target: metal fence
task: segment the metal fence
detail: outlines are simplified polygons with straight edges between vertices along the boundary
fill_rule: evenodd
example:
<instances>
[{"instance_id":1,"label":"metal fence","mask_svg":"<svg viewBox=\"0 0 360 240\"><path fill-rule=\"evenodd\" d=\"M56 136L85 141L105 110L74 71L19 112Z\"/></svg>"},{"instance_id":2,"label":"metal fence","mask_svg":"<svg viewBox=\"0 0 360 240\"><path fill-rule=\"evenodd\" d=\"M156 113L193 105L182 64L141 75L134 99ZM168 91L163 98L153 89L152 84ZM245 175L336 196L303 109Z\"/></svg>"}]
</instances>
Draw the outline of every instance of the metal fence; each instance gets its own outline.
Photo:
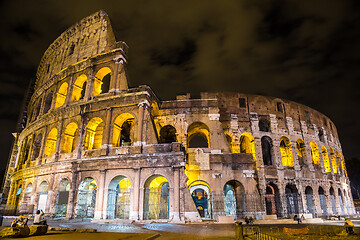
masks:
<instances>
[{"instance_id":1,"label":"metal fence","mask_svg":"<svg viewBox=\"0 0 360 240\"><path fill-rule=\"evenodd\" d=\"M145 220L164 219L168 219L169 217L169 194L167 190L163 191L159 191L155 189L147 189L149 188L145 189L144 210L144 218Z\"/></svg>"}]
</instances>

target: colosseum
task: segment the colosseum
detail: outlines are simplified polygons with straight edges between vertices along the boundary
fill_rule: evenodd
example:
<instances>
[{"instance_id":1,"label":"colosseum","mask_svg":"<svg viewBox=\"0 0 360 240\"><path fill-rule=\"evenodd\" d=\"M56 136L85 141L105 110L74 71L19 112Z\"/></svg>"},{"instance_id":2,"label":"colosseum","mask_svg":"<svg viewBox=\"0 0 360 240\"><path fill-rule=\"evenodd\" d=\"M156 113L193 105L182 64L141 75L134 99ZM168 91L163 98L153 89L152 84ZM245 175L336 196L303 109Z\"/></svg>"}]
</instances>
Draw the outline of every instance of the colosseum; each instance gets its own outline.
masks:
<instances>
[{"instance_id":1,"label":"colosseum","mask_svg":"<svg viewBox=\"0 0 360 240\"><path fill-rule=\"evenodd\" d=\"M326 217L334 215L352 215L355 211L341 146L335 125L328 117L317 111L301 104L284 99L239 93L201 93L199 99L194 99L188 94L176 96L176 100L160 101L149 86L129 87L126 70L128 45L116 41L106 12L100 11L75 24L60 35L46 50L38 67L34 90L27 106L27 126L17 135L11 154L4 189L8 189L7 206L13 206L18 214L31 214L40 208L54 218L88 218L94 221L114 221L126 219L130 221L198 222L206 220L231 221L249 216L259 219L289 218L297 214L304 214L308 217Z\"/></svg>"}]
</instances>

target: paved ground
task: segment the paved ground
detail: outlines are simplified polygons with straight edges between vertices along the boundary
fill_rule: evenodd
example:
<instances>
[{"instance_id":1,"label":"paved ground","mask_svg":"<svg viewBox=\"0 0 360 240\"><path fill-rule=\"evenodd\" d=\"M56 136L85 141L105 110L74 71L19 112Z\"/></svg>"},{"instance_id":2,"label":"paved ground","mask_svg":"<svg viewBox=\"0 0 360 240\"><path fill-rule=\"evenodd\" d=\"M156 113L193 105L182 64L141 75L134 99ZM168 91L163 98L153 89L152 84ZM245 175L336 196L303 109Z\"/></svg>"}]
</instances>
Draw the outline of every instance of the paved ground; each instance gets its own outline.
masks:
<instances>
[{"instance_id":1,"label":"paved ground","mask_svg":"<svg viewBox=\"0 0 360 240\"><path fill-rule=\"evenodd\" d=\"M185 224L155 223L144 224L134 223L119 223L115 224L109 223L92 223L88 221L53 221L48 221L50 226L55 227L82 229L84 228L97 229L98 233L85 233L52 231L44 236L29 237L29 239L40 240L57 240L62 239L73 240L79 240L83 239L90 240L131 239L170 239L168 240L183 239L187 240L196 239L207 239L211 240L220 239L235 239L235 224L219 224L215 223L197 224ZM273 234L277 233L281 234L283 227L300 228L308 226L312 234L329 234L336 225L341 231L344 221L325 221L323 225L314 224L274 224L245 226L245 232L250 232L258 228L264 233ZM360 220L354 221L356 228L357 236L360 236ZM9 226L12 219L5 218L2 226ZM350 238L352 239L360 239L360 238ZM293 221L289 220L290 223Z\"/></svg>"}]
</instances>

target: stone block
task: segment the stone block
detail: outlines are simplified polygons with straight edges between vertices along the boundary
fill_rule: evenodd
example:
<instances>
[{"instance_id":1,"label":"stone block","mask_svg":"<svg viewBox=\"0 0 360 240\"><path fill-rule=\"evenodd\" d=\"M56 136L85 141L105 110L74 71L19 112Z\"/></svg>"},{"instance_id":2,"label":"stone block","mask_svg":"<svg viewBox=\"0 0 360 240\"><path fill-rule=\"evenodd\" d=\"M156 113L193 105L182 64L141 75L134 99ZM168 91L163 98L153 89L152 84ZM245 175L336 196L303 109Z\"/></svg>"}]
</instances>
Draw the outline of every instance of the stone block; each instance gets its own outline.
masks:
<instances>
[{"instance_id":1,"label":"stone block","mask_svg":"<svg viewBox=\"0 0 360 240\"><path fill-rule=\"evenodd\" d=\"M38 235L42 235L46 234L48 229L48 225L31 225L30 228L30 234L28 235L33 236Z\"/></svg>"},{"instance_id":2,"label":"stone block","mask_svg":"<svg viewBox=\"0 0 360 240\"><path fill-rule=\"evenodd\" d=\"M12 227L6 228L0 231L0 236L4 238L12 238L21 237L25 237L29 236L30 230L28 226L24 226L26 227Z\"/></svg>"},{"instance_id":3,"label":"stone block","mask_svg":"<svg viewBox=\"0 0 360 240\"><path fill-rule=\"evenodd\" d=\"M218 222L221 223L234 223L234 216L218 216Z\"/></svg>"},{"instance_id":4,"label":"stone block","mask_svg":"<svg viewBox=\"0 0 360 240\"><path fill-rule=\"evenodd\" d=\"M263 220L276 220L277 219L277 215L264 215L262 216Z\"/></svg>"}]
</instances>

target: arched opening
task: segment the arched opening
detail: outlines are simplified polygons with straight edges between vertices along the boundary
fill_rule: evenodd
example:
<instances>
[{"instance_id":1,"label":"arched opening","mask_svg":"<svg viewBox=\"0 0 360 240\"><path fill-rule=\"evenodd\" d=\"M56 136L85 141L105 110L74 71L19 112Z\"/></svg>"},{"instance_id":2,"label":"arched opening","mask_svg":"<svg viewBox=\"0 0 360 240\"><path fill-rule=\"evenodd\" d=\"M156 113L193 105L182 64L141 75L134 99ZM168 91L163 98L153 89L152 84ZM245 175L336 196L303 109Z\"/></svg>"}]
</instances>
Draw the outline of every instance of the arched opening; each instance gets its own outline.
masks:
<instances>
[{"instance_id":1,"label":"arched opening","mask_svg":"<svg viewBox=\"0 0 360 240\"><path fill-rule=\"evenodd\" d=\"M93 178L89 177L86 177L80 184L78 189L76 218L93 218L94 216L95 204L96 200L97 186L96 182Z\"/></svg>"},{"instance_id":2,"label":"arched opening","mask_svg":"<svg viewBox=\"0 0 360 240\"><path fill-rule=\"evenodd\" d=\"M153 175L146 180L144 187L144 220L161 219L169 219L169 185L168 180L164 177L160 175Z\"/></svg>"},{"instance_id":3,"label":"arched opening","mask_svg":"<svg viewBox=\"0 0 360 240\"><path fill-rule=\"evenodd\" d=\"M314 164L320 164L320 159L319 152L317 144L313 141L311 141L310 144L311 148L312 162Z\"/></svg>"},{"instance_id":4,"label":"arched opening","mask_svg":"<svg viewBox=\"0 0 360 240\"><path fill-rule=\"evenodd\" d=\"M251 153L253 156L253 160L256 160L255 145L255 141L251 133L246 132L242 134L240 138L240 153Z\"/></svg>"},{"instance_id":5,"label":"arched opening","mask_svg":"<svg viewBox=\"0 0 360 240\"><path fill-rule=\"evenodd\" d=\"M342 155L343 154L340 154L341 162L342 169L346 176L347 178L348 176L347 171L344 158Z\"/></svg>"},{"instance_id":6,"label":"arched opening","mask_svg":"<svg viewBox=\"0 0 360 240\"><path fill-rule=\"evenodd\" d=\"M49 156L55 153L57 137L57 130L56 128L52 128L48 135L46 142L44 153L47 156Z\"/></svg>"},{"instance_id":7,"label":"arched opening","mask_svg":"<svg viewBox=\"0 0 360 240\"><path fill-rule=\"evenodd\" d=\"M46 96L44 105L43 114L45 114L50 110L52 103L53 93L51 90Z\"/></svg>"},{"instance_id":8,"label":"arched opening","mask_svg":"<svg viewBox=\"0 0 360 240\"><path fill-rule=\"evenodd\" d=\"M291 184L287 184L285 188L285 192L287 211L288 215L297 214L299 214L299 200L298 191L295 185Z\"/></svg>"},{"instance_id":9,"label":"arched opening","mask_svg":"<svg viewBox=\"0 0 360 240\"><path fill-rule=\"evenodd\" d=\"M39 115L41 106L42 99L40 99L36 104L36 106L34 110L33 109L32 117L32 121L35 121Z\"/></svg>"},{"instance_id":10,"label":"arched opening","mask_svg":"<svg viewBox=\"0 0 360 240\"><path fill-rule=\"evenodd\" d=\"M239 219L244 217L246 211L245 198L244 189L243 185L239 182L235 180L229 180L224 186L224 207L225 215L228 216L234 216L234 219Z\"/></svg>"},{"instance_id":11,"label":"arched opening","mask_svg":"<svg viewBox=\"0 0 360 240\"><path fill-rule=\"evenodd\" d=\"M272 184L267 185L266 190L265 202L266 206L266 214L269 215L276 215L280 216L280 198L278 189L276 185L271 183Z\"/></svg>"},{"instance_id":12,"label":"arched opening","mask_svg":"<svg viewBox=\"0 0 360 240\"><path fill-rule=\"evenodd\" d=\"M17 164L18 169L22 169L23 167L23 165L27 160L29 156L30 146L29 142L29 138L27 137L22 141L21 148L19 156L19 160Z\"/></svg>"},{"instance_id":13,"label":"arched opening","mask_svg":"<svg viewBox=\"0 0 360 240\"><path fill-rule=\"evenodd\" d=\"M342 172L341 162L340 155L338 151L336 151L336 158L338 166L337 164L337 166L339 174L343 173Z\"/></svg>"},{"instance_id":14,"label":"arched opening","mask_svg":"<svg viewBox=\"0 0 360 240\"><path fill-rule=\"evenodd\" d=\"M330 194L330 200L332 209L332 213L335 215L337 215L337 212L335 199L335 195L333 187L330 187L330 192L329 190Z\"/></svg>"},{"instance_id":15,"label":"arched opening","mask_svg":"<svg viewBox=\"0 0 360 240\"><path fill-rule=\"evenodd\" d=\"M66 82L64 82L60 87L57 93L56 98L55 105L55 109L60 107L63 106L66 100L66 98L68 90L68 83Z\"/></svg>"},{"instance_id":16,"label":"arched opening","mask_svg":"<svg viewBox=\"0 0 360 240\"><path fill-rule=\"evenodd\" d=\"M77 101L83 98L85 94L87 81L87 76L84 74L83 74L79 76L74 83L72 93L71 102Z\"/></svg>"},{"instance_id":17,"label":"arched opening","mask_svg":"<svg viewBox=\"0 0 360 240\"><path fill-rule=\"evenodd\" d=\"M322 147L322 155L324 164L325 172L327 173L331 172L331 170L329 158L327 150L323 145Z\"/></svg>"},{"instance_id":18,"label":"arched opening","mask_svg":"<svg viewBox=\"0 0 360 240\"><path fill-rule=\"evenodd\" d=\"M211 190L208 184L202 181L197 181L195 182L189 186L190 193L197 209L202 219L211 219L212 217L211 193Z\"/></svg>"},{"instance_id":19,"label":"arched opening","mask_svg":"<svg viewBox=\"0 0 360 240\"><path fill-rule=\"evenodd\" d=\"M210 138L210 132L208 126L201 122L193 122L188 128L187 134L188 136L188 148L209 148Z\"/></svg>"},{"instance_id":20,"label":"arched opening","mask_svg":"<svg viewBox=\"0 0 360 240\"><path fill-rule=\"evenodd\" d=\"M123 113L116 118L114 122L113 135L113 145L114 147L127 146L131 146L132 142L133 142L134 130L134 116L129 113Z\"/></svg>"},{"instance_id":21,"label":"arched opening","mask_svg":"<svg viewBox=\"0 0 360 240\"><path fill-rule=\"evenodd\" d=\"M54 216L63 218L66 217L67 212L67 208L69 196L70 185L69 181L65 178L61 180L59 184L58 189L55 205Z\"/></svg>"},{"instance_id":22,"label":"arched opening","mask_svg":"<svg viewBox=\"0 0 360 240\"><path fill-rule=\"evenodd\" d=\"M296 143L296 147L298 159L300 165L304 165L305 164L306 152L306 146L303 140L301 139L297 139Z\"/></svg>"},{"instance_id":23,"label":"arched opening","mask_svg":"<svg viewBox=\"0 0 360 240\"><path fill-rule=\"evenodd\" d=\"M313 193L313 189L309 186L308 185L305 189L305 197L306 201L307 211L313 215L313 217L315 216L314 205Z\"/></svg>"},{"instance_id":24,"label":"arched opening","mask_svg":"<svg viewBox=\"0 0 360 240\"><path fill-rule=\"evenodd\" d=\"M175 127L174 127L170 125L165 125L167 126L162 127L160 131L160 143L168 143L177 142L176 131Z\"/></svg>"},{"instance_id":25,"label":"arched opening","mask_svg":"<svg viewBox=\"0 0 360 240\"><path fill-rule=\"evenodd\" d=\"M264 118L260 118L259 121L259 130L265 132L270 132L270 121L268 119Z\"/></svg>"},{"instance_id":26,"label":"arched opening","mask_svg":"<svg viewBox=\"0 0 360 240\"><path fill-rule=\"evenodd\" d=\"M339 202L341 209L342 215L345 215L345 211L343 201L342 194L340 189L338 189L338 194Z\"/></svg>"},{"instance_id":27,"label":"arched opening","mask_svg":"<svg viewBox=\"0 0 360 240\"><path fill-rule=\"evenodd\" d=\"M320 204L322 212L322 216L326 216L328 215L327 206L325 195L325 193L322 187L319 187L318 193L319 195Z\"/></svg>"},{"instance_id":28,"label":"arched opening","mask_svg":"<svg viewBox=\"0 0 360 240\"><path fill-rule=\"evenodd\" d=\"M104 128L104 124L102 119L98 117L96 117L91 119L87 125L85 132L85 137L84 144L85 150L98 149L100 149L102 142L103 132Z\"/></svg>"},{"instance_id":29,"label":"arched opening","mask_svg":"<svg viewBox=\"0 0 360 240\"><path fill-rule=\"evenodd\" d=\"M108 193L107 214L106 213L107 219L129 219L130 203L130 190L131 184L129 179L123 176L116 176L116 177L112 179L109 185Z\"/></svg>"},{"instance_id":30,"label":"arched opening","mask_svg":"<svg viewBox=\"0 0 360 240\"><path fill-rule=\"evenodd\" d=\"M42 134L40 134L42 133L38 134L34 142L33 149L32 160L34 160L38 158L40 153L41 146L42 140Z\"/></svg>"},{"instance_id":31,"label":"arched opening","mask_svg":"<svg viewBox=\"0 0 360 240\"><path fill-rule=\"evenodd\" d=\"M72 122L66 126L63 136L62 148L62 152L67 153L73 152L76 146L78 135L78 127L76 123Z\"/></svg>"},{"instance_id":32,"label":"arched opening","mask_svg":"<svg viewBox=\"0 0 360 240\"><path fill-rule=\"evenodd\" d=\"M337 163L335 153L333 149L333 148L330 147L330 157L332 165L333 171L336 175L338 172Z\"/></svg>"},{"instance_id":33,"label":"arched opening","mask_svg":"<svg viewBox=\"0 0 360 240\"><path fill-rule=\"evenodd\" d=\"M269 166L273 165L272 156L273 158L273 146L271 138L267 136L263 136L261 139L262 154L263 160L263 164L267 166Z\"/></svg>"},{"instance_id":34,"label":"arched opening","mask_svg":"<svg viewBox=\"0 0 360 240\"><path fill-rule=\"evenodd\" d=\"M46 207L48 195L48 183L45 181L44 181L39 185L38 194L38 201L37 210L44 210L42 211L46 212Z\"/></svg>"},{"instance_id":35,"label":"arched opening","mask_svg":"<svg viewBox=\"0 0 360 240\"><path fill-rule=\"evenodd\" d=\"M15 204L13 205L18 206L20 201L22 189L22 184L18 185L18 186L15 196Z\"/></svg>"},{"instance_id":36,"label":"arched opening","mask_svg":"<svg viewBox=\"0 0 360 240\"><path fill-rule=\"evenodd\" d=\"M32 183L28 183L25 189L23 200L22 202L23 208L26 208L25 213L32 213L33 211L33 205L31 205L31 198L34 194L32 193L33 189L33 185Z\"/></svg>"},{"instance_id":37,"label":"arched opening","mask_svg":"<svg viewBox=\"0 0 360 240\"><path fill-rule=\"evenodd\" d=\"M111 75L111 69L107 67L103 67L96 73L94 81L93 92L93 96L99 95L99 94L108 92L109 90Z\"/></svg>"},{"instance_id":38,"label":"arched opening","mask_svg":"<svg viewBox=\"0 0 360 240\"><path fill-rule=\"evenodd\" d=\"M293 167L294 165L293 157L292 153L292 149L290 140L286 137L284 137L284 136L280 138L280 148L281 158L283 166Z\"/></svg>"}]
</instances>

